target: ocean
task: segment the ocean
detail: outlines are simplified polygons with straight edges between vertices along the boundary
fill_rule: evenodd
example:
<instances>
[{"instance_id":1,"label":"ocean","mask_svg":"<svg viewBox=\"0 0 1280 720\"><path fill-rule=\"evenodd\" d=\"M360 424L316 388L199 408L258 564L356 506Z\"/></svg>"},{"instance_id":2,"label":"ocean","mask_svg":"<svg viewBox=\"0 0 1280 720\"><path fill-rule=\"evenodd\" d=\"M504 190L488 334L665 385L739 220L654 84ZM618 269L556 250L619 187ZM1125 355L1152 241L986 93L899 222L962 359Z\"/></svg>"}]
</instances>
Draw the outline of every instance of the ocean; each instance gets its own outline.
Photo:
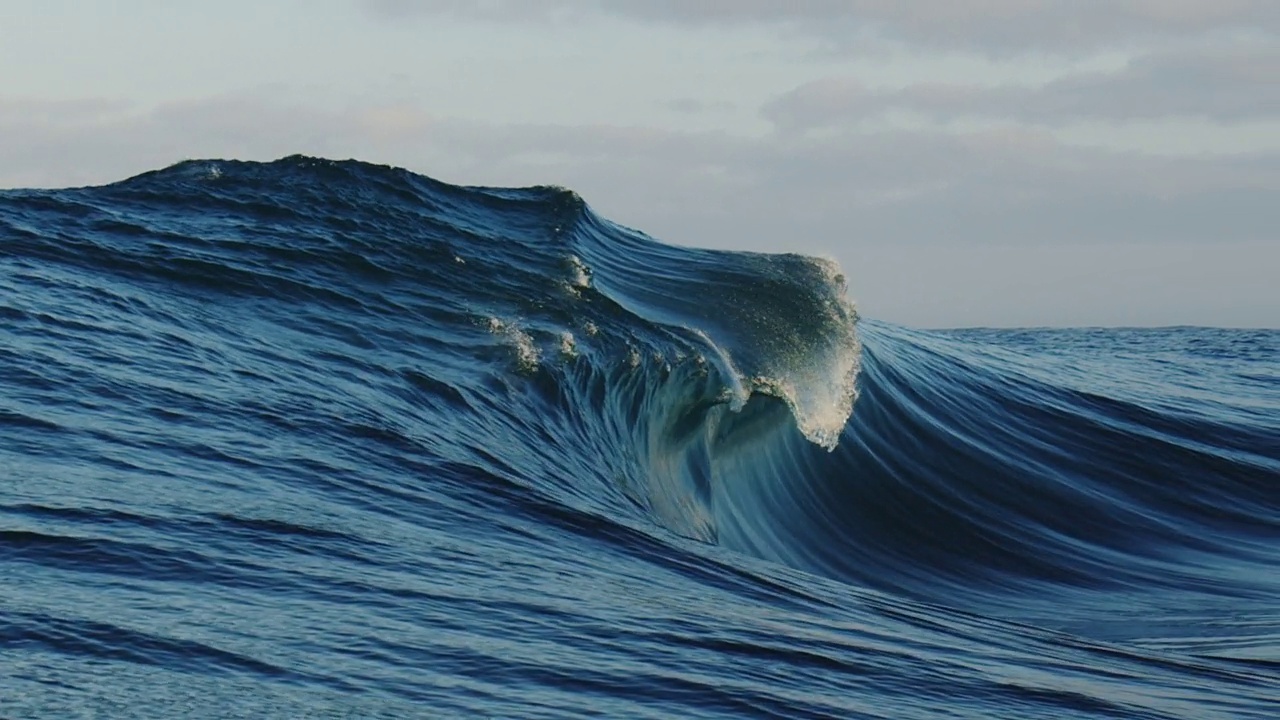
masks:
<instances>
[{"instance_id":1,"label":"ocean","mask_svg":"<svg viewBox=\"0 0 1280 720\"><path fill-rule=\"evenodd\" d=\"M1280 331L1201 328L916 330L857 315L841 268L827 259L672 247L599 216L569 189L457 187L393 167L292 156L275 162L189 161L102 187L0 191L0 718L24 718L1186 718L1280 718Z\"/></svg>"}]
</instances>

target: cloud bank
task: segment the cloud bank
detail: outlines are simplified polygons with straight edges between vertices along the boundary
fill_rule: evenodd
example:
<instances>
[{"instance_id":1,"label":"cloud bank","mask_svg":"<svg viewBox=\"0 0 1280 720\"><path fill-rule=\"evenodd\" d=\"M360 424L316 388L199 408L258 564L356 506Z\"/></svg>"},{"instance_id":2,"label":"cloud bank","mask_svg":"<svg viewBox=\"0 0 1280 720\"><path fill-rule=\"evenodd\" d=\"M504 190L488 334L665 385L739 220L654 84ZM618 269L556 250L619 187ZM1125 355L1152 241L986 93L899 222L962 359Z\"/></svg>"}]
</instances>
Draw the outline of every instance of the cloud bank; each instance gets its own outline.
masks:
<instances>
[{"instance_id":1,"label":"cloud bank","mask_svg":"<svg viewBox=\"0 0 1280 720\"><path fill-rule=\"evenodd\" d=\"M644 28L645 33L762 32L776 38L780 60L808 69L755 105L739 96L663 94L663 78L646 76L640 56L633 76L651 84L633 88L671 122L515 122L463 115L429 97L364 97L324 103L270 88L153 103L90 96L66 101L0 97L0 186L50 186L106 182L191 157L270 159L298 152L397 164L452 182L479 184L560 184L576 189L604 214L671 242L769 251L794 250L836 256L850 273L856 297L871 316L922 325L1027 324L1274 324L1280 315L1280 289L1264 268L1280 266L1280 82L1280 2L986 0L982 2L843 0L785 4L769 0L693 1L365 0L352 6L373 31L413 43L412 27L441 26L482 37L491 28L534 33L568 25L578 34ZM731 131L682 119L723 116L754 120L759 132ZM992 72L931 75L930 67L975 58ZM1051 70L1029 79L1018 66L1051 57ZM571 49L588 66L609 40ZM715 68L689 68L716 80ZM434 73L428 65L403 72ZM455 81L495 81L461 75Z\"/></svg>"},{"instance_id":2,"label":"cloud bank","mask_svg":"<svg viewBox=\"0 0 1280 720\"><path fill-rule=\"evenodd\" d=\"M965 3L952 0L808 0L792 3L769 0L543 0L364 0L363 5L372 15L402 20L416 16L439 16L505 22L569 20L606 14L648 22L699 26L734 24L788 25L826 39L840 46L855 47L871 35L933 49L961 48L986 53L1081 51L1107 47L1131 41L1242 35L1256 37L1280 33L1280 5L1266 0L974 0Z\"/></svg>"}]
</instances>

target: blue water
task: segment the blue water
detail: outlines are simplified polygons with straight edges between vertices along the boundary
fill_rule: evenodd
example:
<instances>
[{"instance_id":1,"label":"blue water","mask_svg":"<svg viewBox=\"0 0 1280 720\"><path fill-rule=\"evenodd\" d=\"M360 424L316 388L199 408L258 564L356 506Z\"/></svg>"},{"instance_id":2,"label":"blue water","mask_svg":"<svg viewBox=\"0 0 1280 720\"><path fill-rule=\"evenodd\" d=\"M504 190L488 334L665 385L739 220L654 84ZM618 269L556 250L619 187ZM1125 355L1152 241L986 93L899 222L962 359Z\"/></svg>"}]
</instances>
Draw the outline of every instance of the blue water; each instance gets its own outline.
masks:
<instances>
[{"instance_id":1,"label":"blue water","mask_svg":"<svg viewBox=\"0 0 1280 720\"><path fill-rule=\"evenodd\" d=\"M271 163L192 161L99 188L0 191L0 717L1029 718L1280 718L1280 331L1203 329L918 331L856 317L839 268L827 260L670 247L601 218L566 189L462 188L387 167L295 157Z\"/></svg>"}]
</instances>

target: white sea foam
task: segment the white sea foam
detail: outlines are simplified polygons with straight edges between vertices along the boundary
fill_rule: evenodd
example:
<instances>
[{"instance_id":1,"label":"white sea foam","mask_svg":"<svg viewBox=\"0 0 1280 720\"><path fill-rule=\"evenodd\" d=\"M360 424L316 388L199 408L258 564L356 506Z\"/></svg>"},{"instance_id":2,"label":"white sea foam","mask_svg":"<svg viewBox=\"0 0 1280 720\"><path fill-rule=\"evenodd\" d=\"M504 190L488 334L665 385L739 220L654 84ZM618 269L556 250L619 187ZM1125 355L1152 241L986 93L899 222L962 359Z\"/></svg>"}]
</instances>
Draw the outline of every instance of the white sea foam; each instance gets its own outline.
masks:
<instances>
[{"instance_id":1,"label":"white sea foam","mask_svg":"<svg viewBox=\"0 0 1280 720\"><path fill-rule=\"evenodd\" d=\"M761 380L786 400L791 407L799 428L809 440L829 450L834 450L853 409L857 394L856 381L861 362L861 345L855 329L857 314L854 304L847 296L846 280L838 263L828 258L812 258L813 263L821 272L830 295L820 307L823 316L817 319L828 332L816 347L791 347L783 354L781 366L774 378Z\"/></svg>"},{"instance_id":2,"label":"white sea foam","mask_svg":"<svg viewBox=\"0 0 1280 720\"><path fill-rule=\"evenodd\" d=\"M522 371L531 372L537 370L540 358L540 352L532 337L526 332L519 328L515 322L507 322L491 316L488 320L488 327L491 333L504 335L511 343L516 352L518 366Z\"/></svg>"},{"instance_id":3,"label":"white sea foam","mask_svg":"<svg viewBox=\"0 0 1280 720\"><path fill-rule=\"evenodd\" d=\"M560 350L561 354L567 357L576 357L578 353L575 339L572 333L568 331L564 331L560 333Z\"/></svg>"},{"instance_id":4,"label":"white sea foam","mask_svg":"<svg viewBox=\"0 0 1280 720\"><path fill-rule=\"evenodd\" d=\"M734 360L732 353L703 331L691 328L704 342L729 378L731 385L731 409L742 409L753 391L775 396L787 403L799 429L808 440L830 451L834 449L853 410L857 392L856 379L860 368L861 348L855 329L856 309L846 296L847 288L839 264L829 259L813 258L813 263L821 273L825 296L815 308L819 316L806 319L822 331L804 338L754 337L756 356L746 373Z\"/></svg>"},{"instance_id":5,"label":"white sea foam","mask_svg":"<svg viewBox=\"0 0 1280 720\"><path fill-rule=\"evenodd\" d=\"M569 270L569 278L561 282L569 294L575 297L581 297L582 291L591 286L591 272L582 260L575 255L570 255L566 260Z\"/></svg>"},{"instance_id":6,"label":"white sea foam","mask_svg":"<svg viewBox=\"0 0 1280 720\"><path fill-rule=\"evenodd\" d=\"M571 276L570 281L573 287L580 289L584 289L590 287L591 281L590 270L582 260L575 255L569 255L568 260L571 271Z\"/></svg>"}]
</instances>

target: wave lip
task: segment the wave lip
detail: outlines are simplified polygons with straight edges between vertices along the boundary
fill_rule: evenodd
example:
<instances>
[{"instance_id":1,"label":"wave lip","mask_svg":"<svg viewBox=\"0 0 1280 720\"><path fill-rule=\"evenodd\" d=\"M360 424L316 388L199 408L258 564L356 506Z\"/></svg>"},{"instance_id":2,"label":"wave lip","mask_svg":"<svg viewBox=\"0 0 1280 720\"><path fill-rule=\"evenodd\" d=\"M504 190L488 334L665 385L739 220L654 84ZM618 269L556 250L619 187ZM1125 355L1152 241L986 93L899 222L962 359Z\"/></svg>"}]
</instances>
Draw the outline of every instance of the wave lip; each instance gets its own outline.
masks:
<instances>
[{"instance_id":1,"label":"wave lip","mask_svg":"<svg viewBox=\"0 0 1280 720\"><path fill-rule=\"evenodd\" d=\"M600 292L642 320L691 333L708 351L732 387L732 403L740 408L752 392L773 395L787 402L804 437L829 450L834 450L855 403L861 349L856 330L857 312L849 298L846 280L835 260L791 254L776 255L669 247L597 217L585 210L575 242L592 271L592 283Z\"/></svg>"}]
</instances>

